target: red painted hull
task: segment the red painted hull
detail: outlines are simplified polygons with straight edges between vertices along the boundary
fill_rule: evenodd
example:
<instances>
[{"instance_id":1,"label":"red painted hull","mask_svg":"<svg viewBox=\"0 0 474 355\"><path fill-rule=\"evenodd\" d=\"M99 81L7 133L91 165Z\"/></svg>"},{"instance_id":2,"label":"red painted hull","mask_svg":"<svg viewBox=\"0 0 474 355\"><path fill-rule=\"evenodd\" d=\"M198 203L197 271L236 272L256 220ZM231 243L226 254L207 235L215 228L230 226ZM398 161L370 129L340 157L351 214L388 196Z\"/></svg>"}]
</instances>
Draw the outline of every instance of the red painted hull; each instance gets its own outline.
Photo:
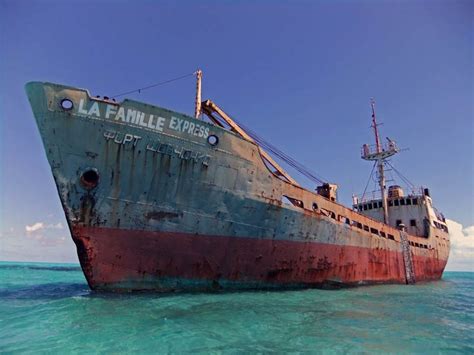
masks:
<instances>
[{"instance_id":1,"label":"red painted hull","mask_svg":"<svg viewBox=\"0 0 474 355\"><path fill-rule=\"evenodd\" d=\"M158 291L228 289L316 287L331 285L351 285L377 283L406 283L403 257L401 252L331 244L294 242L289 241L219 236L208 236L178 233L170 233L76 226L72 230L82 267L91 288L99 290L154 290ZM441 277L445 262L434 258L430 259L413 255L416 276L417 280L435 280Z\"/></svg>"}]
</instances>

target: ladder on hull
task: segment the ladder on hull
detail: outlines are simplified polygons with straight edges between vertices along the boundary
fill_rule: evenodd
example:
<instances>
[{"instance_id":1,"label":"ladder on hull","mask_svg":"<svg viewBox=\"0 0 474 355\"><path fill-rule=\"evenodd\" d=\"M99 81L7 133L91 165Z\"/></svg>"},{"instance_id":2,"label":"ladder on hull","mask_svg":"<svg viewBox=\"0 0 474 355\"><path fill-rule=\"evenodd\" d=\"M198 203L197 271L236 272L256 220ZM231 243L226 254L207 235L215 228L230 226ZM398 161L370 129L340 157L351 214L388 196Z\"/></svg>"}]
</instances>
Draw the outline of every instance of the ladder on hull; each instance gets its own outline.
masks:
<instances>
[{"instance_id":1,"label":"ladder on hull","mask_svg":"<svg viewBox=\"0 0 474 355\"><path fill-rule=\"evenodd\" d=\"M402 251L405 269L406 283L407 284L413 284L416 282L415 279L415 275L413 265L412 257L410 249L410 245L407 236L406 232L400 230L401 244Z\"/></svg>"}]
</instances>

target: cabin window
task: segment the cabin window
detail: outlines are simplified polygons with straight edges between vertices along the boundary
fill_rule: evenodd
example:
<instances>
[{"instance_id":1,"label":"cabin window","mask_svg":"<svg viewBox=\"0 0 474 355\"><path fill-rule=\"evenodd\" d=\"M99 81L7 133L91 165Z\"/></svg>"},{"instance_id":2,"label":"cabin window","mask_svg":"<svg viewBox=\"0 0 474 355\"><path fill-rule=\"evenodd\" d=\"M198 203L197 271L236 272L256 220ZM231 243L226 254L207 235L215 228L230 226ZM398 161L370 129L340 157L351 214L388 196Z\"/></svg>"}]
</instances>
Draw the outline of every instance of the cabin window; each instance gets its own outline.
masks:
<instances>
[{"instance_id":1,"label":"cabin window","mask_svg":"<svg viewBox=\"0 0 474 355\"><path fill-rule=\"evenodd\" d=\"M370 231L369 227L366 225L364 225L363 228L365 231Z\"/></svg>"},{"instance_id":2,"label":"cabin window","mask_svg":"<svg viewBox=\"0 0 474 355\"><path fill-rule=\"evenodd\" d=\"M409 198L406 199L406 204L409 205L413 204L412 203L412 200Z\"/></svg>"},{"instance_id":3,"label":"cabin window","mask_svg":"<svg viewBox=\"0 0 474 355\"><path fill-rule=\"evenodd\" d=\"M207 138L207 142L212 146L214 147L217 146L218 142L219 142L219 138L215 135L209 135Z\"/></svg>"},{"instance_id":4,"label":"cabin window","mask_svg":"<svg viewBox=\"0 0 474 355\"><path fill-rule=\"evenodd\" d=\"M398 219L396 221L396 225L397 227L401 225L402 224L402 220Z\"/></svg>"},{"instance_id":5,"label":"cabin window","mask_svg":"<svg viewBox=\"0 0 474 355\"><path fill-rule=\"evenodd\" d=\"M330 211L330 214L331 218L336 219L336 214L335 213Z\"/></svg>"},{"instance_id":6,"label":"cabin window","mask_svg":"<svg viewBox=\"0 0 474 355\"><path fill-rule=\"evenodd\" d=\"M63 110L68 111L72 109L74 105L73 106L73 102L70 99L66 98L65 98L61 100L60 105Z\"/></svg>"},{"instance_id":7,"label":"cabin window","mask_svg":"<svg viewBox=\"0 0 474 355\"><path fill-rule=\"evenodd\" d=\"M386 236L385 232L381 231L380 230L380 235L384 238L386 238Z\"/></svg>"},{"instance_id":8,"label":"cabin window","mask_svg":"<svg viewBox=\"0 0 474 355\"><path fill-rule=\"evenodd\" d=\"M367 209L367 204L364 204L363 207L364 211L368 210Z\"/></svg>"},{"instance_id":9,"label":"cabin window","mask_svg":"<svg viewBox=\"0 0 474 355\"><path fill-rule=\"evenodd\" d=\"M393 202L394 201L390 200L389 199L388 204L390 207L393 206Z\"/></svg>"},{"instance_id":10,"label":"cabin window","mask_svg":"<svg viewBox=\"0 0 474 355\"><path fill-rule=\"evenodd\" d=\"M349 218L345 218L345 223L349 225L351 224L350 219Z\"/></svg>"},{"instance_id":11,"label":"cabin window","mask_svg":"<svg viewBox=\"0 0 474 355\"><path fill-rule=\"evenodd\" d=\"M369 203L368 205L368 209L371 210L372 208L372 203Z\"/></svg>"},{"instance_id":12,"label":"cabin window","mask_svg":"<svg viewBox=\"0 0 474 355\"><path fill-rule=\"evenodd\" d=\"M413 205L417 205L418 203L418 202L417 198L413 198L412 201Z\"/></svg>"},{"instance_id":13,"label":"cabin window","mask_svg":"<svg viewBox=\"0 0 474 355\"><path fill-rule=\"evenodd\" d=\"M395 240L394 236L390 234L388 234L388 239Z\"/></svg>"},{"instance_id":14,"label":"cabin window","mask_svg":"<svg viewBox=\"0 0 474 355\"><path fill-rule=\"evenodd\" d=\"M416 220L415 219L411 219L410 222L410 226L412 227L416 227L417 225Z\"/></svg>"},{"instance_id":15,"label":"cabin window","mask_svg":"<svg viewBox=\"0 0 474 355\"><path fill-rule=\"evenodd\" d=\"M405 205L405 199L400 199L400 203L401 205Z\"/></svg>"},{"instance_id":16,"label":"cabin window","mask_svg":"<svg viewBox=\"0 0 474 355\"><path fill-rule=\"evenodd\" d=\"M372 234L379 235L379 233L377 229L373 228L370 229L370 230Z\"/></svg>"},{"instance_id":17,"label":"cabin window","mask_svg":"<svg viewBox=\"0 0 474 355\"><path fill-rule=\"evenodd\" d=\"M378 203L378 207L381 208L383 207L383 205L382 201L379 201Z\"/></svg>"},{"instance_id":18,"label":"cabin window","mask_svg":"<svg viewBox=\"0 0 474 355\"><path fill-rule=\"evenodd\" d=\"M399 200L397 199L395 200L394 201L395 206L399 206Z\"/></svg>"},{"instance_id":19,"label":"cabin window","mask_svg":"<svg viewBox=\"0 0 474 355\"><path fill-rule=\"evenodd\" d=\"M313 211L317 211L318 210L318 206L317 203L314 202L312 205L312 207Z\"/></svg>"},{"instance_id":20,"label":"cabin window","mask_svg":"<svg viewBox=\"0 0 474 355\"><path fill-rule=\"evenodd\" d=\"M282 194L282 198L281 200L284 205L292 205L291 201L290 200L287 196L283 195Z\"/></svg>"},{"instance_id":21,"label":"cabin window","mask_svg":"<svg viewBox=\"0 0 474 355\"><path fill-rule=\"evenodd\" d=\"M288 204L292 205L296 207L304 208L304 206L303 201L293 198L288 196L282 195L282 203L287 205Z\"/></svg>"}]
</instances>

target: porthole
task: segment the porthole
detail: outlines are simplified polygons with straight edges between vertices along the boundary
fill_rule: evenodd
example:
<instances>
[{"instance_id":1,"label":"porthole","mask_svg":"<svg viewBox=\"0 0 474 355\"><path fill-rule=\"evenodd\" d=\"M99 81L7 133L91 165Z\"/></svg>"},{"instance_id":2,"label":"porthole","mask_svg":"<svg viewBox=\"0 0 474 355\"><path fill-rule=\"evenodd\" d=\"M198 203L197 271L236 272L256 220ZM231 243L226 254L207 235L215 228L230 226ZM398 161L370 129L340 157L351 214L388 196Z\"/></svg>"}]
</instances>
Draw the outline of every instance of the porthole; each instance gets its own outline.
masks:
<instances>
[{"instance_id":1,"label":"porthole","mask_svg":"<svg viewBox=\"0 0 474 355\"><path fill-rule=\"evenodd\" d=\"M212 146L217 146L218 142L219 142L219 138L215 135L209 135L207 139L207 142Z\"/></svg>"},{"instance_id":2,"label":"porthole","mask_svg":"<svg viewBox=\"0 0 474 355\"><path fill-rule=\"evenodd\" d=\"M68 111L72 109L74 105L73 106L73 102L69 99L65 98L61 100L60 105L60 106L63 110Z\"/></svg>"},{"instance_id":3,"label":"porthole","mask_svg":"<svg viewBox=\"0 0 474 355\"><path fill-rule=\"evenodd\" d=\"M87 189L92 189L96 187L98 185L99 181L99 175L97 169L91 168L89 168L82 173L81 178L81 184Z\"/></svg>"}]
</instances>

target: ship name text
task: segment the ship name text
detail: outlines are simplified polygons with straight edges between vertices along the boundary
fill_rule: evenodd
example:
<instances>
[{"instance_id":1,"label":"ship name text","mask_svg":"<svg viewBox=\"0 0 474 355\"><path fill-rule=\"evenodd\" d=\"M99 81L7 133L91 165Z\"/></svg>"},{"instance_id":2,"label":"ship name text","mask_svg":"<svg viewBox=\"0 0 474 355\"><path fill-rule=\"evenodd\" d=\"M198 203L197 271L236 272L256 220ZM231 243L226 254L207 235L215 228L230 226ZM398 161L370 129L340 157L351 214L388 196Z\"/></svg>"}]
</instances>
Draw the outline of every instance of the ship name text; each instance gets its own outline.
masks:
<instances>
[{"instance_id":1,"label":"ship name text","mask_svg":"<svg viewBox=\"0 0 474 355\"><path fill-rule=\"evenodd\" d=\"M211 158L211 156L201 152L184 148L184 147L161 142L158 138L154 140L149 140L145 147L147 151L164 155L175 156L180 159L185 160L191 160L197 163L199 162L203 165L207 167ZM145 143L141 143L142 137L128 133L124 133L113 131L104 131L103 136L107 141L111 141L119 145L123 145L127 147L135 147Z\"/></svg>"},{"instance_id":2,"label":"ship name text","mask_svg":"<svg viewBox=\"0 0 474 355\"><path fill-rule=\"evenodd\" d=\"M165 127L178 132L183 132L197 137L201 137L205 139L209 136L209 128L201 124L191 122L185 119L172 116L169 118L148 114L137 109L124 107L110 104L106 104L105 107L96 102L92 102L89 108L85 103L85 99L80 99L78 110L78 114L88 116L92 118L99 119L105 118L106 120L119 121L119 122L149 129L154 131L163 132Z\"/></svg>"}]
</instances>

